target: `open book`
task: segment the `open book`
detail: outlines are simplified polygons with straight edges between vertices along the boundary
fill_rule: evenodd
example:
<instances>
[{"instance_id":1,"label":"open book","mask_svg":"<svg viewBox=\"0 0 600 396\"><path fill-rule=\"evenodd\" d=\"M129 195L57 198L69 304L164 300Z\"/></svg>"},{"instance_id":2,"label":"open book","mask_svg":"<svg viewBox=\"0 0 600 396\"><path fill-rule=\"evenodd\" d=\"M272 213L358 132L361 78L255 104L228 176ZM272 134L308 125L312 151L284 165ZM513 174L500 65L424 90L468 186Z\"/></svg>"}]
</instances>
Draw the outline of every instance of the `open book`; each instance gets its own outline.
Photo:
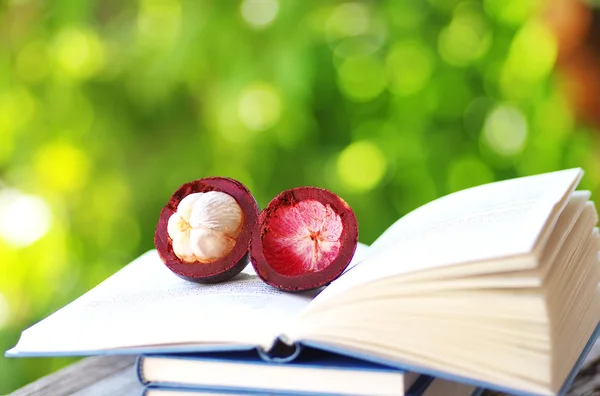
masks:
<instances>
[{"instance_id":1,"label":"open book","mask_svg":"<svg viewBox=\"0 0 600 396\"><path fill-rule=\"evenodd\" d=\"M489 184L450 194L413 211L393 224L368 248L361 246L345 273L319 293L288 294L269 287L258 279L250 266L230 282L214 285L199 285L179 279L162 264L155 250L148 252L80 298L24 332L16 346L6 356L80 355L98 353L143 353L185 351L213 351L258 349L265 358L292 359L308 346L445 378L456 379L514 393L551 395L561 393L593 337L600 318L600 292L599 241L596 212L588 191L574 192L583 172L578 168Z\"/></svg>"}]
</instances>

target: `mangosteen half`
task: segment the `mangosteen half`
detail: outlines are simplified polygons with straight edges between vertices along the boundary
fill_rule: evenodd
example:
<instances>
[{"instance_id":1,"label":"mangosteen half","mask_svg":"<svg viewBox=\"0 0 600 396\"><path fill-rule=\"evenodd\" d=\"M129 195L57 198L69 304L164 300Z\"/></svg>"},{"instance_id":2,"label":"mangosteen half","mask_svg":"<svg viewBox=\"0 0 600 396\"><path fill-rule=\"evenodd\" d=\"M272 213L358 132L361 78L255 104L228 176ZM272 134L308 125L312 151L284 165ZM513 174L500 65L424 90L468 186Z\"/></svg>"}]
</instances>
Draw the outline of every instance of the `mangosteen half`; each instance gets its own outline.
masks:
<instances>
[{"instance_id":1,"label":"mangosteen half","mask_svg":"<svg viewBox=\"0 0 600 396\"><path fill-rule=\"evenodd\" d=\"M249 245L253 227L257 220L259 210L255 199L248 189L241 183L231 178L219 177L209 177L184 184L172 195L167 204L161 211L154 238L154 242L160 257L166 266L177 275L188 280L203 283L218 283L229 279L241 272L248 264Z\"/></svg>"},{"instance_id":2,"label":"mangosteen half","mask_svg":"<svg viewBox=\"0 0 600 396\"><path fill-rule=\"evenodd\" d=\"M281 290L298 292L317 288L325 285L338 277L349 264L354 254L358 240L358 229L355 214L347 203L337 195L327 190L314 187L300 187L285 191L276 196L260 214L252 233L250 253L251 262L260 278L267 283Z\"/></svg>"}]
</instances>

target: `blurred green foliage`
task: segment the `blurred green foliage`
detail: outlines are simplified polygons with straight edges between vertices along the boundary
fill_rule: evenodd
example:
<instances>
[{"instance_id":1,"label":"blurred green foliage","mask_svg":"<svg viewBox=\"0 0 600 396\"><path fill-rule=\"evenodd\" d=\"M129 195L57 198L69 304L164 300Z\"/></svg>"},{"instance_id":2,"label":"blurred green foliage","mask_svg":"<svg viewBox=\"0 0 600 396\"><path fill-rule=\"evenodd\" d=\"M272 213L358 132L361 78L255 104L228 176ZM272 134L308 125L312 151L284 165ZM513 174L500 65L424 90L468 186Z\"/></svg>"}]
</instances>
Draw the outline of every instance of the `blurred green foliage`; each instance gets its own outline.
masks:
<instances>
[{"instance_id":1,"label":"blurred green foliage","mask_svg":"<svg viewBox=\"0 0 600 396\"><path fill-rule=\"evenodd\" d=\"M301 185L315 185L334 190L349 202L359 218L361 241L369 243L398 218L419 205L452 191L494 180L581 165L586 170L584 186L600 193L600 160L598 154L598 134L577 124L555 76L556 42L537 14L543 2L533 0L429 1L397 0L360 2L249 0L240 1L142 0L137 2L12 0L0 4L0 351L13 346L22 330L83 293L152 246L152 238L159 211L173 191L186 181L211 175L236 177L251 189L262 207L281 190ZM12 390L69 362L64 359L0 359L0 394Z\"/></svg>"}]
</instances>

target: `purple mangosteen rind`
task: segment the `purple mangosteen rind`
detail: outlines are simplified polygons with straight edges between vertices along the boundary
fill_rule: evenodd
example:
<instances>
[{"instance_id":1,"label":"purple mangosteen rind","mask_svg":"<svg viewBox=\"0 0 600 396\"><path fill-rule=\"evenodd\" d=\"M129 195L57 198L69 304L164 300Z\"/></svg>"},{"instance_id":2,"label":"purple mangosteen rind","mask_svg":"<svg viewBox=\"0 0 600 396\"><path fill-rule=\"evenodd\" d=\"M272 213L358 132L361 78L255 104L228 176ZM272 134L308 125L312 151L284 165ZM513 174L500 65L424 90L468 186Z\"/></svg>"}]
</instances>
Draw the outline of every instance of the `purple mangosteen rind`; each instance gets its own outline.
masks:
<instances>
[{"instance_id":1,"label":"purple mangosteen rind","mask_svg":"<svg viewBox=\"0 0 600 396\"><path fill-rule=\"evenodd\" d=\"M252 232L250 247L250 261L259 277L266 283L278 289L291 292L301 292L316 289L326 285L340 276L348 266L354 255L358 242L358 224L354 213L350 206L341 198L335 194L327 190L315 187L299 187L279 193L260 213ZM339 254L329 266L320 271L291 276L279 273L270 266L265 256L262 241L265 234L269 232L268 220L275 216L278 208L285 206L292 206L304 200L315 200L325 205L329 205L340 218L343 225L343 230L340 238L341 246Z\"/></svg>"},{"instance_id":2,"label":"purple mangosteen rind","mask_svg":"<svg viewBox=\"0 0 600 396\"><path fill-rule=\"evenodd\" d=\"M154 237L154 243L161 260L174 273L185 280L201 283L218 283L230 279L241 272L249 263L248 256L251 234L258 217L259 209L256 201L250 191L241 183L234 179L222 177L210 177L185 183L171 196L167 204L162 210L160 214ZM210 191L218 191L228 194L234 198L242 210L244 216L242 229L231 252L221 259L208 263L195 262L191 263L184 262L174 254L171 239L168 234L167 227L169 219L176 211L177 207L182 199L191 194Z\"/></svg>"}]
</instances>

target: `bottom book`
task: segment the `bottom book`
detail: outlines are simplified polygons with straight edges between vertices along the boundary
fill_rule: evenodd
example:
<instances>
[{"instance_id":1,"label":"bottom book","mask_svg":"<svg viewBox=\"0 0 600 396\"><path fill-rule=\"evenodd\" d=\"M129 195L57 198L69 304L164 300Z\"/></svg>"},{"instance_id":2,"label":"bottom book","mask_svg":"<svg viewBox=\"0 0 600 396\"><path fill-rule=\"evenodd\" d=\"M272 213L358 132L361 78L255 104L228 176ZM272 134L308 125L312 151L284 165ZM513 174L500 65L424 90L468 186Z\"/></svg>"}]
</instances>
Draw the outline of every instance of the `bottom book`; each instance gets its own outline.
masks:
<instances>
[{"instance_id":1,"label":"bottom book","mask_svg":"<svg viewBox=\"0 0 600 396\"><path fill-rule=\"evenodd\" d=\"M253 390L242 391L240 390L218 390L183 388L162 387L149 385L144 388L142 396L230 396L234 395L257 396L271 395L284 396L305 396L309 394L305 392L277 392ZM425 386L415 392L406 392L401 394L408 396L481 396L484 390L481 388L476 388L470 385L438 379L431 378ZM327 393L310 393L311 396L332 396L335 394ZM372 395L378 395L375 391Z\"/></svg>"},{"instance_id":2,"label":"bottom book","mask_svg":"<svg viewBox=\"0 0 600 396\"><path fill-rule=\"evenodd\" d=\"M300 395L409 396L468 396L482 394L480 388L470 385L399 370L394 368L334 354L312 353L304 353L302 358L285 364L263 361L255 351L241 351L192 355L144 355L139 357L137 367L140 382L145 385L144 396L233 395Z\"/></svg>"}]
</instances>

